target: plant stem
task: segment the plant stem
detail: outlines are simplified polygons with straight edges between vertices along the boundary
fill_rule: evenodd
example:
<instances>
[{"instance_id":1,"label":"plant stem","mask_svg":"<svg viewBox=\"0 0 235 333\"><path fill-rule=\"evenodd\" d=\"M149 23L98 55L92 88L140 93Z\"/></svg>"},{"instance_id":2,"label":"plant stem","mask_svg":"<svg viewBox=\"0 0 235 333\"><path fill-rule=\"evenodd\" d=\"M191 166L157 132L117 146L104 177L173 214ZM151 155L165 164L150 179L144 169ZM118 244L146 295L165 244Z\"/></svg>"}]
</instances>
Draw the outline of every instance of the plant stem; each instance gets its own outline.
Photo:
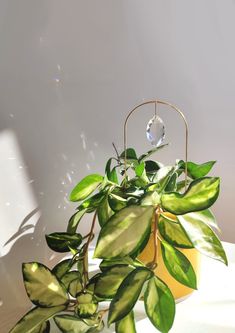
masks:
<instances>
[{"instance_id":1,"label":"plant stem","mask_svg":"<svg viewBox=\"0 0 235 333\"><path fill-rule=\"evenodd\" d=\"M160 239L158 240L162 242L163 241L161 237L157 231L157 238Z\"/></svg>"},{"instance_id":2,"label":"plant stem","mask_svg":"<svg viewBox=\"0 0 235 333\"><path fill-rule=\"evenodd\" d=\"M85 288L89 278L88 276L88 272L86 263L88 259L88 253L89 245L93 237L93 233L95 225L96 218L97 214L97 212L96 210L94 215L90 231L87 242L86 243L84 249L84 251L83 256L84 254L83 262L83 266L84 284L84 290Z\"/></svg>"},{"instance_id":3,"label":"plant stem","mask_svg":"<svg viewBox=\"0 0 235 333\"><path fill-rule=\"evenodd\" d=\"M75 304L77 303L77 301L73 299L70 299L69 302Z\"/></svg>"},{"instance_id":4,"label":"plant stem","mask_svg":"<svg viewBox=\"0 0 235 333\"><path fill-rule=\"evenodd\" d=\"M158 243L157 236L158 223L159 215L159 208L158 206L154 213L154 226L153 230L154 244L154 255L153 257L151 269L155 269L157 265L157 241Z\"/></svg>"},{"instance_id":5,"label":"plant stem","mask_svg":"<svg viewBox=\"0 0 235 333\"><path fill-rule=\"evenodd\" d=\"M101 316L102 319L103 317L109 310L109 308L99 311L99 313Z\"/></svg>"},{"instance_id":6,"label":"plant stem","mask_svg":"<svg viewBox=\"0 0 235 333\"><path fill-rule=\"evenodd\" d=\"M114 143L112 143L114 149L116 153L118 161L120 162L120 157L117 149Z\"/></svg>"},{"instance_id":7,"label":"plant stem","mask_svg":"<svg viewBox=\"0 0 235 333\"><path fill-rule=\"evenodd\" d=\"M83 239L85 239L89 237L90 233L86 234L88 235L83 236Z\"/></svg>"}]
</instances>

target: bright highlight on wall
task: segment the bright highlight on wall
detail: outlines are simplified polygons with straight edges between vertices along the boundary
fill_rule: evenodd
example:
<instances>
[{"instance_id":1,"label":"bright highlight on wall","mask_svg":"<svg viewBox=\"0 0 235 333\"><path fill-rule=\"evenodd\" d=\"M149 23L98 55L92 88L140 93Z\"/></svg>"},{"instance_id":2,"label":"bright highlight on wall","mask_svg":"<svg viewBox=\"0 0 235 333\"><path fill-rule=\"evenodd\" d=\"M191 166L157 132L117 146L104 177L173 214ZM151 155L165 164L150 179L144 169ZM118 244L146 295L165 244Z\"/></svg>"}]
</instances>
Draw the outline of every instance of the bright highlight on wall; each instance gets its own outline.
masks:
<instances>
[{"instance_id":1,"label":"bright highlight on wall","mask_svg":"<svg viewBox=\"0 0 235 333\"><path fill-rule=\"evenodd\" d=\"M26 172L27 168L24 164L17 141L17 139L12 130L7 129L0 133L0 185L1 183L0 192L0 220L2 226L0 236L0 255L1 257L7 254L16 240L24 234L33 232L34 228L39 216L37 214L31 217L29 221L25 221L25 217L33 211L35 211L37 204L29 184L30 184L30 180Z\"/></svg>"}]
</instances>

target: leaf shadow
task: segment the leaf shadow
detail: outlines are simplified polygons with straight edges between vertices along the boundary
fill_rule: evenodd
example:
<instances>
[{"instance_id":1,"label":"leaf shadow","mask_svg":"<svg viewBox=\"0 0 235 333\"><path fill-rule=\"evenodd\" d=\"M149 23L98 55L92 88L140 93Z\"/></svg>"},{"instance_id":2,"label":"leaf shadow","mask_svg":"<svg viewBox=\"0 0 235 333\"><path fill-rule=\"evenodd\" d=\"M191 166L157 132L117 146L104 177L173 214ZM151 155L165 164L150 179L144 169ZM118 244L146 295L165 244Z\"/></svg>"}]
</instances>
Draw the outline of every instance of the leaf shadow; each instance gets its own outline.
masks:
<instances>
[{"instance_id":1,"label":"leaf shadow","mask_svg":"<svg viewBox=\"0 0 235 333\"><path fill-rule=\"evenodd\" d=\"M34 228L34 224L30 224L25 226L25 225L30 219L33 216L39 211L39 208L36 208L26 216L23 220L19 227L17 232L13 235L5 242L4 247L13 241L20 236L26 231L32 228Z\"/></svg>"},{"instance_id":2,"label":"leaf shadow","mask_svg":"<svg viewBox=\"0 0 235 333\"><path fill-rule=\"evenodd\" d=\"M12 245L8 253L0 258L0 287L1 285L0 293L1 307L0 305L1 329L1 333L7 333L12 326L32 307L32 303L29 300L25 291L24 285L21 272L21 268L22 262L29 262L33 261L45 263L51 269L63 256L63 255L55 253L45 246L44 233L44 225L40 216L35 224L26 224L38 213L39 209L35 208L23 219L17 232L13 235L5 242L5 246L12 242ZM24 233L29 230L33 231L30 233Z\"/></svg>"}]
</instances>

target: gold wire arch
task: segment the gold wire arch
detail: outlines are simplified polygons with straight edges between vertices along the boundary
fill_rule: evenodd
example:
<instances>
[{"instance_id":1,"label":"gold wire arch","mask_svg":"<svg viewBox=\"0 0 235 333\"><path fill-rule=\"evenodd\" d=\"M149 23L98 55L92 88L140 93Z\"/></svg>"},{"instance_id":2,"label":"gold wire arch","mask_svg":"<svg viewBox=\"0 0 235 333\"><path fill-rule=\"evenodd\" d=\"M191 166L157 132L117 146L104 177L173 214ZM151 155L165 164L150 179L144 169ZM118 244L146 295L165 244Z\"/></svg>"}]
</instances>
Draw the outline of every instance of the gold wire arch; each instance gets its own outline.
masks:
<instances>
[{"instance_id":1,"label":"gold wire arch","mask_svg":"<svg viewBox=\"0 0 235 333\"><path fill-rule=\"evenodd\" d=\"M172 104L168 102L155 99L157 100L149 100L135 106L128 114L125 120L124 125L124 152L124 177L126 180L127 174L127 124L129 119L133 113L143 106L149 104L155 104L155 116L156 114L157 104L160 104L168 106L175 111L180 115L184 122L185 128L185 189L187 185L187 171L188 151L188 136L189 132L188 128L188 124L184 114L183 113L179 108Z\"/></svg>"}]
</instances>

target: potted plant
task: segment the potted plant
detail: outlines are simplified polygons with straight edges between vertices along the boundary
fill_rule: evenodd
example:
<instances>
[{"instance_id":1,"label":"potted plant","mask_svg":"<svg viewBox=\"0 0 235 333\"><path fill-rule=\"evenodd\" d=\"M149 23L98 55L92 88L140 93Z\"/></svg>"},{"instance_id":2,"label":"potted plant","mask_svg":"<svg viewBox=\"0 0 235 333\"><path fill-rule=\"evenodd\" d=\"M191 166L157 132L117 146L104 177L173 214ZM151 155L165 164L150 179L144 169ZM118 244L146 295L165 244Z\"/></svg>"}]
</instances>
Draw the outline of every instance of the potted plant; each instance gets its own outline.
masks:
<instances>
[{"instance_id":1,"label":"potted plant","mask_svg":"<svg viewBox=\"0 0 235 333\"><path fill-rule=\"evenodd\" d=\"M188 294L197 286L198 252L227 264L226 255L220 241L213 230L218 228L214 217L209 209L215 202L219 194L219 178L207 176L215 161L199 164L179 160L172 166L165 166L151 159L151 155L166 145L161 145L138 157L133 148L128 148L116 156L109 159L106 165L104 175L92 174L81 180L71 192L69 200L79 203L75 213L69 220L66 232L55 232L46 236L47 245L54 251L71 254L51 269L40 263L34 262L23 264L23 279L28 296L35 306L16 324L10 333L43 333L50 331L50 319L53 319L59 331L89 333L100 332L104 327L104 315L108 314L107 325L115 324L116 333L135 333L134 306L139 299L143 300L146 313L152 324L161 332L168 332L173 324L175 313L175 299ZM93 256L102 260L99 265L100 271L94 275L89 274L88 257L89 245L93 239L96 219L99 223L100 229ZM79 223L86 214L91 215L91 224L89 232L85 235L79 234ZM175 291L174 281L186 287L179 296ZM186 183L180 177L186 172ZM164 273L164 268L170 278Z\"/></svg>"}]
</instances>

